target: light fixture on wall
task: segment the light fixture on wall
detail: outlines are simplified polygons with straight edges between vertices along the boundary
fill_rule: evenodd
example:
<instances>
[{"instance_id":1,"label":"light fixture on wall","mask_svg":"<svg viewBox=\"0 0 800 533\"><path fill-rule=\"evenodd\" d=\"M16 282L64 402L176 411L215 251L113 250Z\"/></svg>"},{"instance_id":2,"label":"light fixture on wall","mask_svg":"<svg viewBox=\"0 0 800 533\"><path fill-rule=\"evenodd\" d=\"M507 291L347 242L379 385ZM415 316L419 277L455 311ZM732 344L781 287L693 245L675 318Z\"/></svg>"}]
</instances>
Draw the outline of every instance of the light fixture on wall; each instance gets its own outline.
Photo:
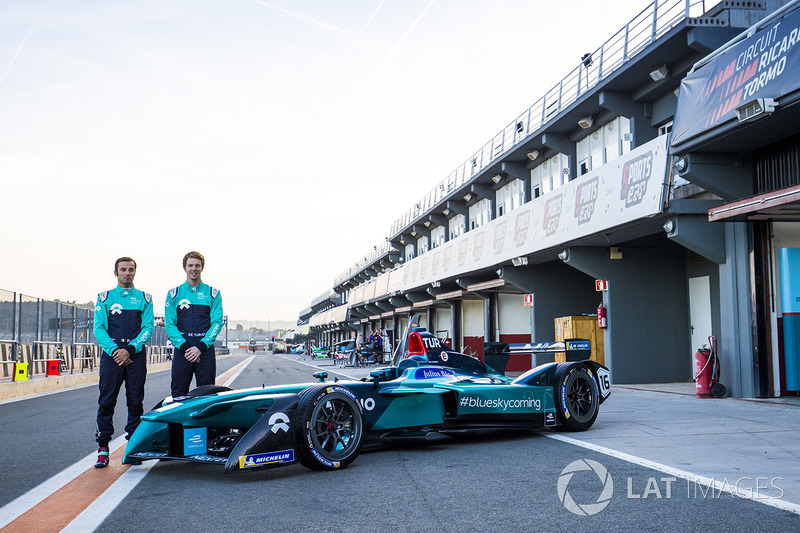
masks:
<instances>
[{"instance_id":1,"label":"light fixture on wall","mask_svg":"<svg viewBox=\"0 0 800 533\"><path fill-rule=\"evenodd\" d=\"M469 202L473 197L472 193L468 193L463 197L465 202Z\"/></svg>"},{"instance_id":2,"label":"light fixture on wall","mask_svg":"<svg viewBox=\"0 0 800 533\"><path fill-rule=\"evenodd\" d=\"M593 125L594 117L590 115L589 115L582 118L578 121L578 125L583 129L585 129L589 128Z\"/></svg>"},{"instance_id":3,"label":"light fixture on wall","mask_svg":"<svg viewBox=\"0 0 800 533\"><path fill-rule=\"evenodd\" d=\"M539 151L535 150L530 151L532 152L527 153L527 155L528 159L532 161L536 159L540 155Z\"/></svg>"},{"instance_id":4,"label":"light fixture on wall","mask_svg":"<svg viewBox=\"0 0 800 533\"><path fill-rule=\"evenodd\" d=\"M447 208L443 210L443 215L445 216L449 216L449 215L451 212L452 211L448 208Z\"/></svg>"},{"instance_id":5,"label":"light fixture on wall","mask_svg":"<svg viewBox=\"0 0 800 533\"><path fill-rule=\"evenodd\" d=\"M585 53L581 58L582 63L585 67L589 67L593 63L592 54L590 53Z\"/></svg>"},{"instance_id":6,"label":"light fixture on wall","mask_svg":"<svg viewBox=\"0 0 800 533\"><path fill-rule=\"evenodd\" d=\"M565 262L569 260L569 251L570 250L566 249L559 252L558 257L560 260L565 261Z\"/></svg>"},{"instance_id":7,"label":"light fixture on wall","mask_svg":"<svg viewBox=\"0 0 800 533\"><path fill-rule=\"evenodd\" d=\"M512 259L512 265L516 267L528 265L528 258L525 256L519 256L521 257L516 257Z\"/></svg>"},{"instance_id":8,"label":"light fixture on wall","mask_svg":"<svg viewBox=\"0 0 800 533\"><path fill-rule=\"evenodd\" d=\"M491 178L492 182L496 184L500 182L503 178L501 175L497 174Z\"/></svg>"},{"instance_id":9,"label":"light fixture on wall","mask_svg":"<svg viewBox=\"0 0 800 533\"><path fill-rule=\"evenodd\" d=\"M779 103L772 98L756 98L756 99L749 101L735 109L736 116L740 123L753 120L763 115L770 114L774 112Z\"/></svg>"},{"instance_id":10,"label":"light fixture on wall","mask_svg":"<svg viewBox=\"0 0 800 533\"><path fill-rule=\"evenodd\" d=\"M674 164L674 169L679 173L683 173L687 170L689 165L688 160L686 156L681 156L683 157L676 158Z\"/></svg>"},{"instance_id":11,"label":"light fixture on wall","mask_svg":"<svg viewBox=\"0 0 800 533\"><path fill-rule=\"evenodd\" d=\"M652 80L657 82L663 80L667 77L669 71L666 65L661 65L655 68L649 74Z\"/></svg>"},{"instance_id":12,"label":"light fixture on wall","mask_svg":"<svg viewBox=\"0 0 800 533\"><path fill-rule=\"evenodd\" d=\"M667 235L673 235L675 231L676 227L675 220L673 219L669 219L663 226L663 228Z\"/></svg>"},{"instance_id":13,"label":"light fixture on wall","mask_svg":"<svg viewBox=\"0 0 800 533\"><path fill-rule=\"evenodd\" d=\"M431 221L429 220L427 220L423 222L423 225L426 227L430 227L431 223Z\"/></svg>"}]
</instances>

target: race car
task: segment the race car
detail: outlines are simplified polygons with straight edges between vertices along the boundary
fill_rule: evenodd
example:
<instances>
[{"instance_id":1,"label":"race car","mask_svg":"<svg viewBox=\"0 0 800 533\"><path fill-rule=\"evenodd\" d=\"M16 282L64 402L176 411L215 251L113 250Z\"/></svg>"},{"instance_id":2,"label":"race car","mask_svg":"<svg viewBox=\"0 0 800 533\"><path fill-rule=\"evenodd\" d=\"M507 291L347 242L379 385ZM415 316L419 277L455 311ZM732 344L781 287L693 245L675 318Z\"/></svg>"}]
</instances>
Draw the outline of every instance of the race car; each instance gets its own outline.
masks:
<instances>
[{"instance_id":1,"label":"race car","mask_svg":"<svg viewBox=\"0 0 800 533\"><path fill-rule=\"evenodd\" d=\"M312 358L326 358L330 357L329 346L313 346L311 352Z\"/></svg>"},{"instance_id":2,"label":"race car","mask_svg":"<svg viewBox=\"0 0 800 533\"><path fill-rule=\"evenodd\" d=\"M313 374L320 382L235 390L213 385L199 387L183 397L167 397L145 416L127 444L123 464L153 459L175 459L223 465L225 473L269 468L298 463L315 470L335 470L351 464L363 449L372 449L415 440L434 441L476 431L550 428L567 431L584 431L594 425L600 405L610 396L610 370L594 361L543 364L512 380L470 356L453 351L419 325L417 316L413 317L389 367L378 368L361 381L328 381L325 371Z\"/></svg>"}]
</instances>

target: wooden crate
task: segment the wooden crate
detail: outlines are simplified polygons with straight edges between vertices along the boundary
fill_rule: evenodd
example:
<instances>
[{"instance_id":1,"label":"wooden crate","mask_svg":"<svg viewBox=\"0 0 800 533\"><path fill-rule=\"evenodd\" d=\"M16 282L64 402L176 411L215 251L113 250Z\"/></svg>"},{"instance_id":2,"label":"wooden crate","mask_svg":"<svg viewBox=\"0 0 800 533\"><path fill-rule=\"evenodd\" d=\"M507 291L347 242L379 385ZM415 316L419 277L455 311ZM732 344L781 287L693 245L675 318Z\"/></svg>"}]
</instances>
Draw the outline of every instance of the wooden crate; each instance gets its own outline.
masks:
<instances>
[{"instance_id":1,"label":"wooden crate","mask_svg":"<svg viewBox=\"0 0 800 533\"><path fill-rule=\"evenodd\" d=\"M590 359L604 365L604 337L603 332L598 326L597 321L597 317L593 315L581 315L579 316L568 316L555 318L555 341L560 342L570 338L581 338L590 340L591 344L591 355ZM556 362L565 362L566 358L565 353L560 353L555 356Z\"/></svg>"}]
</instances>

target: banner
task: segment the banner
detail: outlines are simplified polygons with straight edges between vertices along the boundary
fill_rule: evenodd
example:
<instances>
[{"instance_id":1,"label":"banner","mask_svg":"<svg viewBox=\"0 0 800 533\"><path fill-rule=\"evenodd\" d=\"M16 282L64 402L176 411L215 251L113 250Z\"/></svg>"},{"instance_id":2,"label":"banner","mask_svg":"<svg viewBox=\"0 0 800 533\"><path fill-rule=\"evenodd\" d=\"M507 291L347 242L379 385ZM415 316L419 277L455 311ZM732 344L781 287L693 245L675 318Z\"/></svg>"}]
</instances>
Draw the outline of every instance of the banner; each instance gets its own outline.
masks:
<instances>
[{"instance_id":1,"label":"banner","mask_svg":"<svg viewBox=\"0 0 800 533\"><path fill-rule=\"evenodd\" d=\"M681 84L677 108L672 129L672 146L676 147L705 132L736 118L735 108L756 98L772 98L779 101L781 96L797 90L800 84L800 9L779 19L774 23L733 46L715 59L686 77Z\"/></svg>"},{"instance_id":2,"label":"banner","mask_svg":"<svg viewBox=\"0 0 800 533\"><path fill-rule=\"evenodd\" d=\"M534 199L520 207L413 259L390 273L390 288L399 280L400 290L405 291L424 286L441 279L450 278L496 265L514 258L561 247L588 236L601 234L624 224L650 217L661 212L667 164L666 136L661 136L543 196Z\"/></svg>"}]
</instances>

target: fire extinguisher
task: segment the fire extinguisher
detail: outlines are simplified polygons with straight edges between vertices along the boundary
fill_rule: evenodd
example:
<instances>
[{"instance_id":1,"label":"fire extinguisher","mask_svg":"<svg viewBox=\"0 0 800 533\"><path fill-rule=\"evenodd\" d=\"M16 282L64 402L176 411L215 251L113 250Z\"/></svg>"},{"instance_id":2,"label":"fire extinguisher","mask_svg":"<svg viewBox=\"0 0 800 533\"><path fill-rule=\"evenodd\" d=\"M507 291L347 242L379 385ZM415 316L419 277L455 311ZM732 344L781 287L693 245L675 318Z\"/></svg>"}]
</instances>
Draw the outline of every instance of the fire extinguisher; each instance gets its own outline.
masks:
<instances>
[{"instance_id":1,"label":"fire extinguisher","mask_svg":"<svg viewBox=\"0 0 800 533\"><path fill-rule=\"evenodd\" d=\"M607 328L607 311L601 302L597 309L597 314L598 324L599 328L603 329Z\"/></svg>"}]
</instances>

